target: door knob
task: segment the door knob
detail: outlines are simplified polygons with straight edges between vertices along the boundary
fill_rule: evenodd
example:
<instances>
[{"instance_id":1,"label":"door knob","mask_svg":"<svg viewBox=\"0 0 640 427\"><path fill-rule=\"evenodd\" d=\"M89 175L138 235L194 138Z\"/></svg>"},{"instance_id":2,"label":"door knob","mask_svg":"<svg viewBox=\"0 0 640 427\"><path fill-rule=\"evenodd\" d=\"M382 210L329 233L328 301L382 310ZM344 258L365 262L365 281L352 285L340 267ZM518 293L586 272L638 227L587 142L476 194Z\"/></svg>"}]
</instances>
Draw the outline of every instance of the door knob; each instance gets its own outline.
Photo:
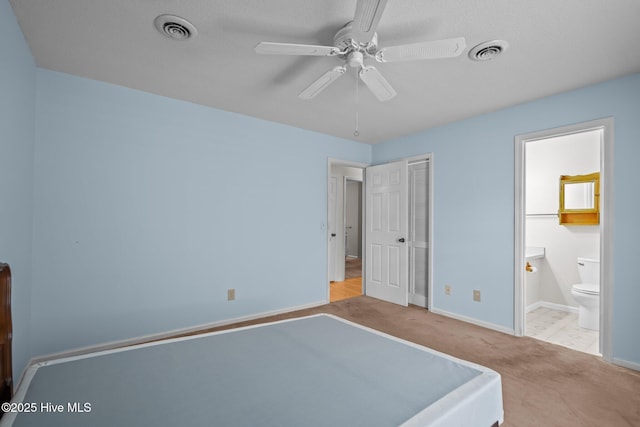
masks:
<instances>
[{"instance_id":1,"label":"door knob","mask_svg":"<svg viewBox=\"0 0 640 427\"><path fill-rule=\"evenodd\" d=\"M399 237L398 242L403 243L405 242L405 238L400 238Z\"/></svg>"},{"instance_id":2,"label":"door knob","mask_svg":"<svg viewBox=\"0 0 640 427\"><path fill-rule=\"evenodd\" d=\"M331 233L331 237L336 237L336 233Z\"/></svg>"}]
</instances>

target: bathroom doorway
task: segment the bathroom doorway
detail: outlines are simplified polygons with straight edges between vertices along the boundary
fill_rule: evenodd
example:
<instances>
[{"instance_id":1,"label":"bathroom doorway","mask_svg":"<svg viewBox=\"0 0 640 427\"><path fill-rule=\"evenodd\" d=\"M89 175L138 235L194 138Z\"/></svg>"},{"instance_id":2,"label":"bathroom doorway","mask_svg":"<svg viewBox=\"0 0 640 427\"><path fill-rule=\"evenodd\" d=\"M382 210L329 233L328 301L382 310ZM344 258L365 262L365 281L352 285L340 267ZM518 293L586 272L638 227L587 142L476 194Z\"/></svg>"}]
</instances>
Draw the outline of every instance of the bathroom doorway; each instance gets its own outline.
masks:
<instances>
[{"instance_id":1,"label":"bathroom doorway","mask_svg":"<svg viewBox=\"0 0 640 427\"><path fill-rule=\"evenodd\" d=\"M611 238L610 227L611 209L610 194L612 169L610 164L612 120L601 120L568 127L529 134L516 137L516 255L515 323L517 335L525 335L593 354L602 354L605 360L610 352L610 333L611 320L610 299L611 287L610 272ZM599 206L600 216L598 223L590 225L561 224L559 220L560 188L560 176L582 176L598 172L601 178ZM579 303L580 296L574 296L575 285L581 284L579 258L600 262L599 294L592 293L590 299L598 301L596 326L585 327L585 306Z\"/></svg>"}]
</instances>

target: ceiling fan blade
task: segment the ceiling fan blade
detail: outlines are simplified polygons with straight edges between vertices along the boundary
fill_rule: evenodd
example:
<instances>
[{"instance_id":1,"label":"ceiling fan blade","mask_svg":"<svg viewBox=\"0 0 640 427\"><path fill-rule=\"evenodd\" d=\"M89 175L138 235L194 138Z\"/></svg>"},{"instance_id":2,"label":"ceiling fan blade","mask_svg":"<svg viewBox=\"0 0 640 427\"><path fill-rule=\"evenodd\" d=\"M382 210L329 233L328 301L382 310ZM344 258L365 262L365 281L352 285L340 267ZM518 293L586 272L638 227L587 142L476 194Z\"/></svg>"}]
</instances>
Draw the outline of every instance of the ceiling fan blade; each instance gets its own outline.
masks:
<instances>
[{"instance_id":1,"label":"ceiling fan blade","mask_svg":"<svg viewBox=\"0 0 640 427\"><path fill-rule=\"evenodd\" d=\"M360 70L359 75L361 79L378 99L383 102L391 99L396 96L396 92L378 70L372 66L364 67Z\"/></svg>"},{"instance_id":2,"label":"ceiling fan blade","mask_svg":"<svg viewBox=\"0 0 640 427\"><path fill-rule=\"evenodd\" d=\"M387 3L387 0L358 0L356 6L355 17L353 23L353 37L356 42L363 44L367 43L371 41L376 30L380 19L383 13Z\"/></svg>"},{"instance_id":3,"label":"ceiling fan blade","mask_svg":"<svg viewBox=\"0 0 640 427\"><path fill-rule=\"evenodd\" d=\"M466 43L464 37L455 38L423 42L418 43L388 47L380 49L376 54L376 59L380 62L394 62L414 60L431 59L447 58L459 56L463 52L466 47Z\"/></svg>"},{"instance_id":4,"label":"ceiling fan blade","mask_svg":"<svg viewBox=\"0 0 640 427\"><path fill-rule=\"evenodd\" d=\"M337 55L341 52L337 47L300 44L279 43L267 42L261 42L255 46L255 51L260 54L287 55L325 56L333 56Z\"/></svg>"},{"instance_id":5,"label":"ceiling fan blade","mask_svg":"<svg viewBox=\"0 0 640 427\"><path fill-rule=\"evenodd\" d=\"M299 94L298 97L305 100L310 99L314 97L336 80L343 75L346 71L346 67L344 66L338 66L329 71L324 74Z\"/></svg>"}]
</instances>

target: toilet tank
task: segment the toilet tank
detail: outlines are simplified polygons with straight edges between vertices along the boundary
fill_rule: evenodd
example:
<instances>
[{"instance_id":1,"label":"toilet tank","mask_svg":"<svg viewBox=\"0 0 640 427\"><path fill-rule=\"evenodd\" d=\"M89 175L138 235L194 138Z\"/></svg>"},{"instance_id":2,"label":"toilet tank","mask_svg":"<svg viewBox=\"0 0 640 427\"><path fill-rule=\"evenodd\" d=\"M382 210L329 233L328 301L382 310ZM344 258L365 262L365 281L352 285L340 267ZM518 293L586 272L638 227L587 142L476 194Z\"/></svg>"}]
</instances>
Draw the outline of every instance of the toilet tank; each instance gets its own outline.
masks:
<instances>
[{"instance_id":1,"label":"toilet tank","mask_svg":"<svg viewBox=\"0 0 640 427\"><path fill-rule=\"evenodd\" d=\"M599 260L578 257L577 262L578 270L581 283L599 284L600 276Z\"/></svg>"}]
</instances>

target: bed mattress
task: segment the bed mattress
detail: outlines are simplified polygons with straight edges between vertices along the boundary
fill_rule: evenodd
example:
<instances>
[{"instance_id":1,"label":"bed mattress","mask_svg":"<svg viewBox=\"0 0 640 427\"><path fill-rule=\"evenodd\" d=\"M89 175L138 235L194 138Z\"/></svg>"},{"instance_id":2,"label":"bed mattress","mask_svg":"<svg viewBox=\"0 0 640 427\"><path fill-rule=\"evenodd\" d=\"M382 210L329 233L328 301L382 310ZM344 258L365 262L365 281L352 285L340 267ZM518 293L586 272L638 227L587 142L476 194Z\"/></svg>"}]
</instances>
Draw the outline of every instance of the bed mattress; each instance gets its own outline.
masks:
<instances>
[{"instance_id":1,"label":"bed mattress","mask_svg":"<svg viewBox=\"0 0 640 427\"><path fill-rule=\"evenodd\" d=\"M29 367L12 402L3 406L4 413L0 426L91 426L95 427L118 426L350 426L490 426L503 420L501 381L499 374L487 368L366 328L331 315L323 314L212 333L167 340L44 362Z\"/></svg>"}]
</instances>

